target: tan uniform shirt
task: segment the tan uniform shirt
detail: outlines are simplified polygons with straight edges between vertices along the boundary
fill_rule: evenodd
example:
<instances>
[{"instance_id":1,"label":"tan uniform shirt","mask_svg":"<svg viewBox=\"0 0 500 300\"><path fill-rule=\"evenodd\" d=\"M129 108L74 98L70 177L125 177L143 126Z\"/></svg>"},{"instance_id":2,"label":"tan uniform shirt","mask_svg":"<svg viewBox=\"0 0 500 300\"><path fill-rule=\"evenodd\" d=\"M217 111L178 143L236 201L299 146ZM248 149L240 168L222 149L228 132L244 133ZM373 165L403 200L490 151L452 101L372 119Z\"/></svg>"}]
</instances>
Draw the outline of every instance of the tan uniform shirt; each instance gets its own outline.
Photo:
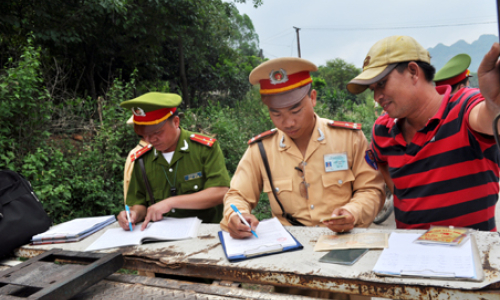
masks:
<instances>
[{"instance_id":1,"label":"tan uniform shirt","mask_svg":"<svg viewBox=\"0 0 500 300\"><path fill-rule=\"evenodd\" d=\"M342 128L331 128L326 124L330 121L316 116L316 124L304 158L295 144L287 135L280 131L270 137L264 138L262 141L267 154L273 180L279 198L285 210L307 226L321 225L319 219L330 216L335 208L342 207L351 213L355 219L355 226L366 227L370 225L379 211L384 199L384 183L383 178L379 171L374 170L365 160L365 151L369 149L367 141L362 131ZM230 189L224 199L224 216L220 226L226 231L228 219L232 212L229 204L235 204L242 213L250 213L252 209L256 207L261 191L267 192L269 198L273 216L277 217L283 225L290 225L288 221L282 216L282 212L273 195L257 143L253 143L246 151L240 162L231 182ZM301 196L300 191L301 173L293 168L303 161L307 162L305 169L305 181L310 184L308 188L309 200ZM339 157L342 164L342 157L347 158L347 165L344 170L331 170L340 168L331 165Z\"/></svg>"},{"instance_id":2,"label":"tan uniform shirt","mask_svg":"<svg viewBox=\"0 0 500 300\"><path fill-rule=\"evenodd\" d=\"M127 156L124 169L124 186L123 184L124 190L124 202L126 199L126 197L131 176L134 164L131 160L131 155L133 154L142 148L148 145L144 140L140 140L139 144L133 149L131 150Z\"/></svg>"}]
</instances>

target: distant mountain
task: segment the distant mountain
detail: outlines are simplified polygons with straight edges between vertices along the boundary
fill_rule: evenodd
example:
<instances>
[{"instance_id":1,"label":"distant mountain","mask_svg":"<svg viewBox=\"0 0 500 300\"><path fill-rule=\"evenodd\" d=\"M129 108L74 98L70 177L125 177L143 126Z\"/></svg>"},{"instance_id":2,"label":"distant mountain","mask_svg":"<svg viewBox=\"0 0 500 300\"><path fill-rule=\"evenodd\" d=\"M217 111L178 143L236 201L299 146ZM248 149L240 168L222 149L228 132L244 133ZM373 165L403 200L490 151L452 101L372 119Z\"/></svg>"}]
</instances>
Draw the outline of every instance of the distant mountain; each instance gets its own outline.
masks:
<instances>
[{"instance_id":1,"label":"distant mountain","mask_svg":"<svg viewBox=\"0 0 500 300\"><path fill-rule=\"evenodd\" d=\"M463 40L460 40L450 46L446 46L440 43L433 48L427 48L431 56L431 64L438 70L444 66L449 59L460 53L466 53L470 55L472 59L469 69L472 72L477 72L478 67L484 56L490 49L493 43L499 41L498 37L494 35L481 35L479 39L469 44Z\"/></svg>"}]
</instances>

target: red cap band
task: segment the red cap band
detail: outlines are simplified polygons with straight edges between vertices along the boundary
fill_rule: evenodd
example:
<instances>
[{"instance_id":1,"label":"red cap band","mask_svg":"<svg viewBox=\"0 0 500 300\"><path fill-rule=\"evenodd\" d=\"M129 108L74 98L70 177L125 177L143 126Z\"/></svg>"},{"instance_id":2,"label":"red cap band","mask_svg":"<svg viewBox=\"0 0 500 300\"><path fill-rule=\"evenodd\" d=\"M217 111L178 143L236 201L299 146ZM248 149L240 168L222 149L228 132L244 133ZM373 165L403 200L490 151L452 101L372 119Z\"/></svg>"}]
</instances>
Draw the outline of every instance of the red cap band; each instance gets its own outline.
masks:
<instances>
[{"instance_id":1,"label":"red cap band","mask_svg":"<svg viewBox=\"0 0 500 300\"><path fill-rule=\"evenodd\" d=\"M447 85L453 85L460 82L461 81L468 77L469 77L470 72L468 69L456 76L445 80L439 81L436 82L436 86Z\"/></svg>"},{"instance_id":2,"label":"red cap band","mask_svg":"<svg viewBox=\"0 0 500 300\"><path fill-rule=\"evenodd\" d=\"M143 116L140 116L135 113L134 109L131 110L134 112L134 123L138 125L154 125L158 124L167 119L176 111L176 107L172 107L174 108L164 108L148 112Z\"/></svg>"},{"instance_id":3,"label":"red cap band","mask_svg":"<svg viewBox=\"0 0 500 300\"><path fill-rule=\"evenodd\" d=\"M272 79L263 79L259 81L260 85L260 94L266 95L273 94L281 93L292 90L299 87L306 85L312 82L309 71L303 71L295 74L287 75L288 79L284 81L281 78L277 78L276 81L283 81L284 82L278 83L272 83Z\"/></svg>"}]
</instances>

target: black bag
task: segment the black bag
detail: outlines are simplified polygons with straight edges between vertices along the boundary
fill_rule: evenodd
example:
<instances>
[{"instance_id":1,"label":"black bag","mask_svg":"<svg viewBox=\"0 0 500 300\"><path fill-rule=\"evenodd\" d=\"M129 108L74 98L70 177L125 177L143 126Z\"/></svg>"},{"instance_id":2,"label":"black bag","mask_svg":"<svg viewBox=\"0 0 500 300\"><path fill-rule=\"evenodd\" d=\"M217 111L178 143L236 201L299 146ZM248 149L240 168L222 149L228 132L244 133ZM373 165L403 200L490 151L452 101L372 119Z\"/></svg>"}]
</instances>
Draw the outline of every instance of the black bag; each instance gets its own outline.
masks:
<instances>
[{"instance_id":1,"label":"black bag","mask_svg":"<svg viewBox=\"0 0 500 300\"><path fill-rule=\"evenodd\" d=\"M44 210L42 204L36 196L29 182L21 174L8 170L0 170L0 257L10 255L14 249L30 242L32 237L37 234L47 231L51 225L52 222Z\"/></svg>"}]
</instances>

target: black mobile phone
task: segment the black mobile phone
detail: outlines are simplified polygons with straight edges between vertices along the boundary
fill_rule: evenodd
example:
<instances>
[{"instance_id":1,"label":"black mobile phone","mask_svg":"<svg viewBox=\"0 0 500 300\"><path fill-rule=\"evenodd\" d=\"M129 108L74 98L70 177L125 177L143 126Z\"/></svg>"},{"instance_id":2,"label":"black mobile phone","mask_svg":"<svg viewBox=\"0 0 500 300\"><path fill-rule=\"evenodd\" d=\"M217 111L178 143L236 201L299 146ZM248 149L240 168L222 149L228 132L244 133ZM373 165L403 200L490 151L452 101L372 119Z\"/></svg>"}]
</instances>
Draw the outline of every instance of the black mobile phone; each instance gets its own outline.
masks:
<instances>
[{"instance_id":1,"label":"black mobile phone","mask_svg":"<svg viewBox=\"0 0 500 300\"><path fill-rule=\"evenodd\" d=\"M370 250L363 247L363 249L352 249L330 250L327 254L320 258L320 262L340 264L349 265L353 264L363 255Z\"/></svg>"}]
</instances>

